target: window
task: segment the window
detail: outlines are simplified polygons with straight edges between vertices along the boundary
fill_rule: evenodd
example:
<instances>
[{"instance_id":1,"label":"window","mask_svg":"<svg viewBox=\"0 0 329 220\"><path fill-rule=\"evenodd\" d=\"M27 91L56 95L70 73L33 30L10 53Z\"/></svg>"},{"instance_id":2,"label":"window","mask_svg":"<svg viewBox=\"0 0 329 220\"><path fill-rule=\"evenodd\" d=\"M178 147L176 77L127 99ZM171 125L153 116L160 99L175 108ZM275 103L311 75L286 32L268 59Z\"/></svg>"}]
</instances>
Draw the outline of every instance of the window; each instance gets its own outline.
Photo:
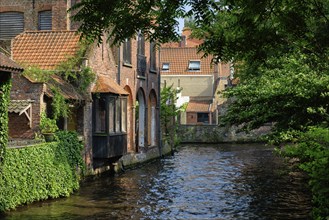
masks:
<instances>
[{"instance_id":1,"label":"window","mask_svg":"<svg viewBox=\"0 0 329 220\"><path fill-rule=\"evenodd\" d=\"M200 61L189 61L189 63L188 70L191 71L199 71L200 69Z\"/></svg>"},{"instance_id":2,"label":"window","mask_svg":"<svg viewBox=\"0 0 329 220\"><path fill-rule=\"evenodd\" d=\"M150 70L154 72L156 71L156 46L155 42L151 41L153 42L150 42Z\"/></svg>"},{"instance_id":3,"label":"window","mask_svg":"<svg viewBox=\"0 0 329 220\"><path fill-rule=\"evenodd\" d=\"M115 99L114 97L110 97L109 100L109 131L110 133L114 133L115 132L114 127L115 116L114 111L115 113L114 109L115 105Z\"/></svg>"},{"instance_id":4,"label":"window","mask_svg":"<svg viewBox=\"0 0 329 220\"><path fill-rule=\"evenodd\" d=\"M101 133L105 132L105 121L106 123L105 117L106 115L105 100L101 98L95 100L95 114L96 118L95 123L95 132L97 132Z\"/></svg>"},{"instance_id":5,"label":"window","mask_svg":"<svg viewBox=\"0 0 329 220\"><path fill-rule=\"evenodd\" d=\"M115 104L116 104L115 109L115 119L116 117L115 124L115 130L116 132L120 132L121 130L121 100L118 98L117 97Z\"/></svg>"},{"instance_id":6,"label":"window","mask_svg":"<svg viewBox=\"0 0 329 220\"><path fill-rule=\"evenodd\" d=\"M169 71L169 68L170 64L168 63L163 63L162 66L162 71Z\"/></svg>"},{"instance_id":7,"label":"window","mask_svg":"<svg viewBox=\"0 0 329 220\"><path fill-rule=\"evenodd\" d=\"M140 32L138 34L138 54L141 55L145 55L145 39L144 35Z\"/></svg>"},{"instance_id":8,"label":"window","mask_svg":"<svg viewBox=\"0 0 329 220\"><path fill-rule=\"evenodd\" d=\"M197 113L197 122L204 123L208 124L209 122L209 114L207 113Z\"/></svg>"},{"instance_id":9,"label":"window","mask_svg":"<svg viewBox=\"0 0 329 220\"><path fill-rule=\"evenodd\" d=\"M24 31L24 14L20 12L1 12L0 15L0 40L9 40Z\"/></svg>"},{"instance_id":10,"label":"window","mask_svg":"<svg viewBox=\"0 0 329 220\"><path fill-rule=\"evenodd\" d=\"M125 133L127 130L127 97L122 97L110 95L101 95L101 97L95 97L94 100L94 133L104 133L108 134Z\"/></svg>"},{"instance_id":11,"label":"window","mask_svg":"<svg viewBox=\"0 0 329 220\"><path fill-rule=\"evenodd\" d=\"M127 130L127 99L123 98L121 100L121 105L122 109L121 114L122 112L121 119L121 126L122 132L126 132Z\"/></svg>"},{"instance_id":12,"label":"window","mask_svg":"<svg viewBox=\"0 0 329 220\"><path fill-rule=\"evenodd\" d=\"M123 44L123 60L124 64L129 64L133 63L131 61L131 41L130 39L126 39L124 43Z\"/></svg>"},{"instance_id":13,"label":"window","mask_svg":"<svg viewBox=\"0 0 329 220\"><path fill-rule=\"evenodd\" d=\"M38 17L38 30L52 30L52 11L50 10L46 11L43 11L39 12Z\"/></svg>"}]
</instances>

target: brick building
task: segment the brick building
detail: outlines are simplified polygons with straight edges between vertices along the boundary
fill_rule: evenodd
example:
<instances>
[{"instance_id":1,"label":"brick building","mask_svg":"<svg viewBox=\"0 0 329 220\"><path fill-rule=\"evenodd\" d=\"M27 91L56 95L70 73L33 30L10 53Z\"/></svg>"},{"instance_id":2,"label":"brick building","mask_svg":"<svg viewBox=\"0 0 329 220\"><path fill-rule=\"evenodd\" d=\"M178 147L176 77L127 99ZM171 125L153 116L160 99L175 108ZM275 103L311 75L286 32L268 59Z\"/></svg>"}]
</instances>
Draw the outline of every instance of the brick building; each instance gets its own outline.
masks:
<instances>
[{"instance_id":1,"label":"brick building","mask_svg":"<svg viewBox=\"0 0 329 220\"><path fill-rule=\"evenodd\" d=\"M83 136L86 144L85 151L85 159L87 164L95 168L109 165L123 155L128 154L144 153L153 148L159 146L159 135L160 131L159 118L159 75L157 65L157 55L152 43L145 41L143 36L137 33L136 38L128 39L119 46L110 46L105 39L101 45L94 44L89 45L85 57L84 64L91 68L96 74L96 80L89 89L89 97L81 97L72 87L59 78L53 77L52 82L61 85L62 93L67 100L79 100L80 105L72 107L77 107L75 123L67 121L65 129L69 129L69 124L75 124L74 128ZM5 51L10 49L14 60L27 66L36 66L47 71L55 71L58 64L74 54L78 50L79 36L75 33L77 25L70 21L70 15L65 12L76 1L70 0L38 0L28 1L2 0L0 4L0 25L9 27L4 31L1 27L0 36L0 45ZM32 105L32 117L35 117L29 125L24 118L25 129L20 130L20 138L33 137L30 135L36 131L39 123L40 114L51 100L52 96L49 83L36 82L23 76L17 76L13 81L14 86L11 94L12 100L25 101L19 106ZM18 123L11 119L10 123ZM17 135L12 131L13 136Z\"/></svg>"},{"instance_id":2,"label":"brick building","mask_svg":"<svg viewBox=\"0 0 329 220\"><path fill-rule=\"evenodd\" d=\"M191 30L188 28L184 28L181 37L181 42L175 43L168 43L161 46L161 59L160 61L161 67L160 71L161 75L161 86L173 86L173 88L177 88L181 91L178 98L177 103L180 106L185 103L189 103L187 105L186 112L181 115L180 124L216 124L218 117L218 107L222 101L219 92L225 89L229 82L232 75L230 64L225 63L213 64L212 61L212 56L203 57L203 53L198 51L197 46L201 44L202 40L195 39L191 38Z\"/></svg>"}]
</instances>

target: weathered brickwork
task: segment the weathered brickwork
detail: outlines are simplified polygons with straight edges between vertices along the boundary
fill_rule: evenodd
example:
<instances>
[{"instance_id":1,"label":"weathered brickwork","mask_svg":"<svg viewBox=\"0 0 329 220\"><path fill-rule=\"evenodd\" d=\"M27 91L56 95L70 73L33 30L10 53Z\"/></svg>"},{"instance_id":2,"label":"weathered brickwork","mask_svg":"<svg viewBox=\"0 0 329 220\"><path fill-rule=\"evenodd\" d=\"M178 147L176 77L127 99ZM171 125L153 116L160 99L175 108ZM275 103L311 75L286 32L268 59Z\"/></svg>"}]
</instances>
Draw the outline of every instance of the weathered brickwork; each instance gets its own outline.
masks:
<instances>
[{"instance_id":1,"label":"weathered brickwork","mask_svg":"<svg viewBox=\"0 0 329 220\"><path fill-rule=\"evenodd\" d=\"M0 12L24 12L24 30L29 31L38 30L38 13L47 10L52 10L52 30L67 30L71 27L78 28L73 25L68 25L70 17L67 11L70 5L66 0L33 0L35 1L27 0L19 0L21 1L13 0L0 0Z\"/></svg>"},{"instance_id":2,"label":"weathered brickwork","mask_svg":"<svg viewBox=\"0 0 329 220\"><path fill-rule=\"evenodd\" d=\"M136 39L132 38L131 51L131 65L125 65L123 62L123 47L120 47L120 53L118 47L112 46L104 39L103 43L99 45L95 44L90 47L86 56L88 60L88 66L98 75L104 75L108 76L120 85L123 89L129 93L128 97L127 112L127 137L128 153L145 152L154 149L153 147L159 145L159 140L158 136L159 128L159 112L158 99L160 87L158 82L159 78L158 70L154 71L150 71L150 43L145 41L145 53L147 65L145 76L141 77L137 75L137 49L138 43ZM79 24L70 20L70 13L66 12L73 2L78 2L80 1L62 0L0 0L0 12L4 12L15 11L24 13L24 31L38 31L38 15L40 11L52 10L52 30L76 30ZM12 99L18 100L29 99L34 100L32 108L33 112L32 129L28 129L26 119L20 120L16 118L11 120L10 131L11 137L24 138L33 138L39 124L41 109L46 107L43 98L44 91L43 84L32 83L23 77L13 79ZM90 100L85 100L83 107L79 109L77 115L82 117L77 121L78 127L78 132L84 136L85 149L83 153L88 168L93 166L92 138L93 132L92 122L93 118L92 112L93 102ZM137 111L144 111L143 126L136 128L136 102L138 93L143 95L142 99L146 102ZM144 140L142 146L136 141L136 137L137 130L143 130L143 136ZM20 130L20 136L16 131ZM157 56L154 60L158 61Z\"/></svg>"},{"instance_id":3,"label":"weathered brickwork","mask_svg":"<svg viewBox=\"0 0 329 220\"><path fill-rule=\"evenodd\" d=\"M32 100L32 126L30 129L28 120L24 113L20 116L16 113L9 113L9 138L28 138L30 139L35 137L35 133L37 133L39 129L40 119L41 104L42 100L41 94L43 94L43 83L33 83L26 78L19 74L13 74L12 85L10 96L11 100Z\"/></svg>"},{"instance_id":4,"label":"weathered brickwork","mask_svg":"<svg viewBox=\"0 0 329 220\"><path fill-rule=\"evenodd\" d=\"M104 38L103 43L97 46L96 44L91 48L88 57L89 61L88 62L90 67L98 74L108 75L118 83L123 88L129 93L128 102L128 111L127 109L128 117L127 123L128 147L128 152L136 152L135 133L136 132L135 109L137 93L140 89L144 95L144 100L146 100L145 116L145 147L153 145L151 144L159 141L155 140L151 141L148 137L150 136L149 128L152 121L147 118L150 116L148 109L152 109L149 103L149 99L151 92L155 97L155 104L157 107L158 91L159 91L158 80L159 76L157 72L152 72L149 70L150 54L150 42L145 42L145 55L147 58L147 68L145 77L137 77L137 40L132 39L131 49L132 53L131 61L131 65L127 65L122 62L123 58L122 53L123 55L122 46L120 53L120 67L117 66L118 60L118 54L119 52L117 47L113 47L111 48ZM118 71L120 71L120 82L118 82ZM156 116L158 118L158 112Z\"/></svg>"}]
</instances>

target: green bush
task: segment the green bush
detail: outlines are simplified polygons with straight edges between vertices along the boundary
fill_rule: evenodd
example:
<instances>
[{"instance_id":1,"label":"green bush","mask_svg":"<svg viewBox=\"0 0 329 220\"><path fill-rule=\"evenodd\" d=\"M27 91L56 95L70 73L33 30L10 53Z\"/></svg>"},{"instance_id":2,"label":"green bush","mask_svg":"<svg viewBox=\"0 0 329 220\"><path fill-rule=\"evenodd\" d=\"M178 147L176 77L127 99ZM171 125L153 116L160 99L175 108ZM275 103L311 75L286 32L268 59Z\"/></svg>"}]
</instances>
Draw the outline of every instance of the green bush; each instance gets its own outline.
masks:
<instances>
[{"instance_id":1,"label":"green bush","mask_svg":"<svg viewBox=\"0 0 329 220\"><path fill-rule=\"evenodd\" d=\"M10 76L8 73L8 77L4 77L4 74L1 75L5 78L0 78L0 172L1 170L1 164L4 159L5 155L6 146L8 141L8 111L9 97L11 86Z\"/></svg>"},{"instance_id":2,"label":"green bush","mask_svg":"<svg viewBox=\"0 0 329 220\"><path fill-rule=\"evenodd\" d=\"M79 189L79 182L81 175L81 171L84 171L84 165L81 153L83 146L79 141L76 134L72 132L66 132L62 131L57 134L57 142L45 143L28 147L15 149L7 149L6 159L3 164L2 171L0 174L0 212L15 208L19 205L25 204L50 198L56 198L64 196L68 196L75 190Z\"/></svg>"},{"instance_id":3,"label":"green bush","mask_svg":"<svg viewBox=\"0 0 329 220\"><path fill-rule=\"evenodd\" d=\"M300 159L300 163L299 167L303 170L307 172L310 178L309 183L312 191L314 208L313 209L313 215L314 219L329 219L329 177L328 173L329 165L329 129L327 128L313 127L304 133L300 133L300 136L296 144L286 147L282 154L289 157L296 157Z\"/></svg>"}]
</instances>

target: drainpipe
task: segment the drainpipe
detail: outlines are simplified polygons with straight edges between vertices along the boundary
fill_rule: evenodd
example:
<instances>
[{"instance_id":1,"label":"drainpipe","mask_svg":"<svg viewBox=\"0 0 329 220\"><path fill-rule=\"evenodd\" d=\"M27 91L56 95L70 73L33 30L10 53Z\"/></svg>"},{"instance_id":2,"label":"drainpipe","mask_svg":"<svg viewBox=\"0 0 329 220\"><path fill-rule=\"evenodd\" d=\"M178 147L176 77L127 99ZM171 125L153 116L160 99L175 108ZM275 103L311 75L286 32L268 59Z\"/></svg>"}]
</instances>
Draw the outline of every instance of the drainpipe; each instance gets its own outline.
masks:
<instances>
[{"instance_id":1,"label":"drainpipe","mask_svg":"<svg viewBox=\"0 0 329 220\"><path fill-rule=\"evenodd\" d=\"M121 81L120 77L121 73L121 64L120 66L121 58L121 43L118 48L118 53L117 51L118 55L117 63L118 61L117 66L117 82L120 86L120 81Z\"/></svg>"},{"instance_id":2,"label":"drainpipe","mask_svg":"<svg viewBox=\"0 0 329 220\"><path fill-rule=\"evenodd\" d=\"M157 102L159 110L157 111L159 112L158 117L158 139L159 149L160 157L162 157L162 145L161 128L161 121L160 117L161 113L161 102L160 100L161 96L160 91L161 93L161 82L160 65L160 53L161 47L159 47L159 50L158 55L159 53L158 60L158 100L157 98L158 104Z\"/></svg>"}]
</instances>

